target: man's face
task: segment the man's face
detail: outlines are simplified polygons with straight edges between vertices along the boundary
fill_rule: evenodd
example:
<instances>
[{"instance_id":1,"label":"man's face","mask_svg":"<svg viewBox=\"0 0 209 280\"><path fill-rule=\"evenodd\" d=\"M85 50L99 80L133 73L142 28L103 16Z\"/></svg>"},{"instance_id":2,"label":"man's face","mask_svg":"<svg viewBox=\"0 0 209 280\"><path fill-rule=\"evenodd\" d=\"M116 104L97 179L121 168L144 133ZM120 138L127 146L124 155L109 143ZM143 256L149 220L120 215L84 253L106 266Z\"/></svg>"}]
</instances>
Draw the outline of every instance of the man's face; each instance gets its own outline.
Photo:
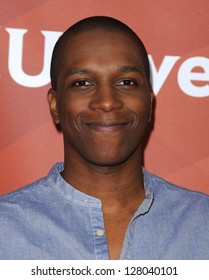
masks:
<instances>
[{"instance_id":1,"label":"man's face","mask_svg":"<svg viewBox=\"0 0 209 280\"><path fill-rule=\"evenodd\" d=\"M151 94L148 81L147 81L143 64L138 48L132 40L126 35L113 32L88 31L76 36L68 42L65 47L63 63L59 71L57 82L57 90L55 94L53 105L53 109L58 110L58 114L54 118L55 122L60 124L62 128L64 137L65 155L75 159L102 166L111 166L119 164L127 160L140 150L140 146L150 115Z\"/></svg>"}]
</instances>

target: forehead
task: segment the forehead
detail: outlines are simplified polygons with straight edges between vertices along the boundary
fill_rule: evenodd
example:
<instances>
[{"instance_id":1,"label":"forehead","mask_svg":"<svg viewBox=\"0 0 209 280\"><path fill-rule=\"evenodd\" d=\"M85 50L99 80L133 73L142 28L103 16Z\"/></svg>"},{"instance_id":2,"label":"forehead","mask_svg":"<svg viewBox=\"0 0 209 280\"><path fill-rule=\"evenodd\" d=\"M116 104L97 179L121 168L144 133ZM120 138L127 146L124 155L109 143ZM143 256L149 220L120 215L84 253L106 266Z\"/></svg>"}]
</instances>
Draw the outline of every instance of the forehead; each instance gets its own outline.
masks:
<instances>
[{"instance_id":1,"label":"forehead","mask_svg":"<svg viewBox=\"0 0 209 280\"><path fill-rule=\"evenodd\" d=\"M120 32L108 31L94 30L92 31L86 31L79 34L72 36L65 41L62 55L64 59L64 64L78 63L93 62L100 62L101 64L118 62L124 63L139 64L143 67L142 59L140 49L140 45L135 42L128 34Z\"/></svg>"}]
</instances>

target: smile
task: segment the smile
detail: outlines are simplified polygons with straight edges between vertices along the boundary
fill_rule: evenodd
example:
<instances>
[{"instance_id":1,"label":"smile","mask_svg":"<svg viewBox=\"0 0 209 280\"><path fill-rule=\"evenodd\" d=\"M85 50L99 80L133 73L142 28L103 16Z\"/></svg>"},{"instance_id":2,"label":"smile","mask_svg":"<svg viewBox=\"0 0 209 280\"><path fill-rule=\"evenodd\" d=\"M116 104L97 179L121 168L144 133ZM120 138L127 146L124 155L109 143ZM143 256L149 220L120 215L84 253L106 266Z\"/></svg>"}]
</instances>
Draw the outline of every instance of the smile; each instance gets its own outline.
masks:
<instances>
[{"instance_id":1,"label":"smile","mask_svg":"<svg viewBox=\"0 0 209 280\"><path fill-rule=\"evenodd\" d=\"M127 126L128 124L128 122L98 122L94 123L87 123L86 125L92 130L100 132L113 132L121 129Z\"/></svg>"}]
</instances>

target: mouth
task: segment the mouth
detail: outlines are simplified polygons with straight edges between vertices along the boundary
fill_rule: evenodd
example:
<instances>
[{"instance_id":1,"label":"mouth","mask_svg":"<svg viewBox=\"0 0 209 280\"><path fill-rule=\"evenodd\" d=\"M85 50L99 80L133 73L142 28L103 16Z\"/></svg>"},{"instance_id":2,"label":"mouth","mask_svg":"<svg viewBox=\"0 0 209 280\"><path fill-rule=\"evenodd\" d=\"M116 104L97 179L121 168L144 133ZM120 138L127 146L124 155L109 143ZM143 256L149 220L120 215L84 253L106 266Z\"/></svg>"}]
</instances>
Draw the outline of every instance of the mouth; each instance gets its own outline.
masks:
<instances>
[{"instance_id":1,"label":"mouth","mask_svg":"<svg viewBox=\"0 0 209 280\"><path fill-rule=\"evenodd\" d=\"M92 130L99 132L112 132L117 131L126 127L129 123L130 122L94 122L90 123L86 123L87 126Z\"/></svg>"}]
</instances>

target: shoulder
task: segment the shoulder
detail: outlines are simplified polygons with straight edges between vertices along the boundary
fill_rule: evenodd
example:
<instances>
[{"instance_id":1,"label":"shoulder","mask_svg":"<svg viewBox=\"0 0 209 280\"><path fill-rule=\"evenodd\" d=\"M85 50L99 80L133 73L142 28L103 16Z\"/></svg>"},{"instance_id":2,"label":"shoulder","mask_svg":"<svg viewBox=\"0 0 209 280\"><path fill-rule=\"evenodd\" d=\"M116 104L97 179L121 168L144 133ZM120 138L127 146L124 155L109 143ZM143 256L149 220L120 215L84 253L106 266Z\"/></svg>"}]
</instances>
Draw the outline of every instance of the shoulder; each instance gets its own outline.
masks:
<instances>
[{"instance_id":1,"label":"shoulder","mask_svg":"<svg viewBox=\"0 0 209 280\"><path fill-rule=\"evenodd\" d=\"M0 209L1 209L11 204L13 205L17 203L20 204L25 202L27 205L27 202L31 201L31 199L37 200L37 196L46 188L47 188L48 184L48 176L40 179L24 187L22 187L14 191L0 196Z\"/></svg>"},{"instance_id":2,"label":"shoulder","mask_svg":"<svg viewBox=\"0 0 209 280\"><path fill-rule=\"evenodd\" d=\"M40 214L41 213L45 213L49 207L50 203L52 204L54 193L53 188L51 188L51 180L49 174L48 176L41 178L34 182L28 185L10 193L0 196L0 224L3 226L0 232L0 239L2 238L6 241L6 236L9 238L21 232L24 224L29 226L27 227L32 227L35 218L37 220Z\"/></svg>"},{"instance_id":3,"label":"shoulder","mask_svg":"<svg viewBox=\"0 0 209 280\"><path fill-rule=\"evenodd\" d=\"M164 179L146 171L145 170L146 175L149 179L150 185L151 185L154 196L157 200L164 201L165 204L174 205L176 204L180 207L185 207L190 206L192 210L192 208L197 210L197 208L202 209L208 209L208 214L209 212L209 195L196 191L187 189L183 187L178 186L172 183L167 181Z\"/></svg>"},{"instance_id":4,"label":"shoulder","mask_svg":"<svg viewBox=\"0 0 209 280\"><path fill-rule=\"evenodd\" d=\"M0 207L5 203L10 203L8 202L14 203L16 200L19 204L24 201L29 201L33 200L38 202L39 201L39 197L44 197L50 191L51 187L54 183L52 177L56 177L57 176L56 172L58 167L61 168L63 164L59 164L57 163L52 167L47 176L41 178L34 182L16 190L7 194L3 195L0 196Z\"/></svg>"}]
</instances>

